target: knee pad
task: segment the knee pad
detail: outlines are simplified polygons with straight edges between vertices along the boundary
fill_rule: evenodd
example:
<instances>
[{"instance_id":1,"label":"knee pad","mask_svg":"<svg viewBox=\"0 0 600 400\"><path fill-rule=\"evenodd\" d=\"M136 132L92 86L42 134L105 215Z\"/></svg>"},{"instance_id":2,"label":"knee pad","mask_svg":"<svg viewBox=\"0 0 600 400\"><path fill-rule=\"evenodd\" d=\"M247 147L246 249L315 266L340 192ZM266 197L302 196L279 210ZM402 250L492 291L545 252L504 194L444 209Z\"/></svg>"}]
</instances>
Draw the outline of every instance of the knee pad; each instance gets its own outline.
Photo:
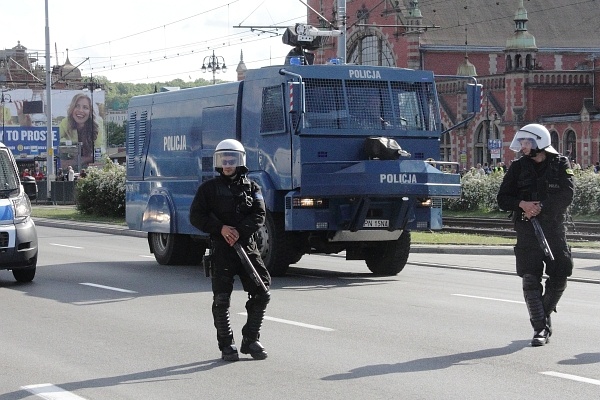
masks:
<instances>
[{"instance_id":1,"label":"knee pad","mask_svg":"<svg viewBox=\"0 0 600 400\"><path fill-rule=\"evenodd\" d=\"M268 293L261 293L257 294L249 295L249 300L247 306L250 307L256 307L259 309L265 309L267 305L270 301L270 292L266 292Z\"/></svg>"},{"instance_id":2,"label":"knee pad","mask_svg":"<svg viewBox=\"0 0 600 400\"><path fill-rule=\"evenodd\" d=\"M535 290L540 290L541 292L541 277L539 277L535 275L529 274L525 274L522 278L523 289L524 291Z\"/></svg>"},{"instance_id":3,"label":"knee pad","mask_svg":"<svg viewBox=\"0 0 600 400\"><path fill-rule=\"evenodd\" d=\"M214 307L223 308L229 308L230 306L230 295L226 293L219 293L213 296L213 305Z\"/></svg>"}]
</instances>

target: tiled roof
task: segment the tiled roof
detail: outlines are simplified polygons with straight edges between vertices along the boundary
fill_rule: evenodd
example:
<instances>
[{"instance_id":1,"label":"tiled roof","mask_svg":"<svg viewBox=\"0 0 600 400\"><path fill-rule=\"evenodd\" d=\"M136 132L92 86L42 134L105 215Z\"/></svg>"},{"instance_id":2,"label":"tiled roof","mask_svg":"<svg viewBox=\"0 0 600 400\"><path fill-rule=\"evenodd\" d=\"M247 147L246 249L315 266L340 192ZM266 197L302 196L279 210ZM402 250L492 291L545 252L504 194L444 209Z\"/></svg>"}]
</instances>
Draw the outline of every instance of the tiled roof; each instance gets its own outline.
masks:
<instances>
[{"instance_id":1,"label":"tiled roof","mask_svg":"<svg viewBox=\"0 0 600 400\"><path fill-rule=\"evenodd\" d=\"M437 25L440 29L429 29L423 37L423 45L465 46L465 28L467 28L468 44L474 46L496 46L504 47L507 40L515 30L514 17L521 1L517 0L419 0L419 7L423 16L423 26ZM600 0L524 0L523 3L528 15L527 29L535 38L538 48L543 48L600 49Z\"/></svg>"}]
</instances>

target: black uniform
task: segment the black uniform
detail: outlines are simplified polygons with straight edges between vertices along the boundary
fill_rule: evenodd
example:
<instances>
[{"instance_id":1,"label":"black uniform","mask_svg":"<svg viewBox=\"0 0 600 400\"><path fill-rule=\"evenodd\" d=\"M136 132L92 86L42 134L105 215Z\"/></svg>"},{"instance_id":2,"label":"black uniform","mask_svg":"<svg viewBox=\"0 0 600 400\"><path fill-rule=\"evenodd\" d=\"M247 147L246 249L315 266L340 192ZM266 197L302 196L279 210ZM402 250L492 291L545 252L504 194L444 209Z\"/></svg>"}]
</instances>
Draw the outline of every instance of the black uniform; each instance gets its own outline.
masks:
<instances>
[{"instance_id":1,"label":"black uniform","mask_svg":"<svg viewBox=\"0 0 600 400\"><path fill-rule=\"evenodd\" d=\"M546 152L547 158L538 164L530 157L524 156L512 163L505 175L497 196L500 209L513 211L514 228L517 234L517 242L515 248L517 274L523 279L523 290L532 325L536 333L545 329L551 334L550 314L555 308L566 287L567 277L572 274L573 266L571 250L566 241L566 230L565 223L567 210L573 199L574 192L573 173L567 158ZM518 204L522 201L540 201L543 211L535 218L539 221L554 256L555 260L546 257L537 240L532 223L524 217ZM540 282L545 270L549 277L545 283L545 293Z\"/></svg>"},{"instance_id":2,"label":"black uniform","mask_svg":"<svg viewBox=\"0 0 600 400\"><path fill-rule=\"evenodd\" d=\"M257 286L245 270L237 253L225 240L220 233L224 224L235 227L240 236L238 241L245 250L262 280L268 288L270 284L270 276L260 256L254 235L265 222L265 209L264 202L259 185L239 173L231 178L222 175L203 183L199 188L190 207L190 222L196 227L210 235L212 246L212 279L213 301L212 309L219 347L221 350L233 344L233 333L230 325L229 312L230 298L233 288L234 276L238 275L249 298L246 304L248 319L242 330L243 338L250 343L258 341L260 329L270 297L270 293ZM242 352L246 351L242 342Z\"/></svg>"}]
</instances>

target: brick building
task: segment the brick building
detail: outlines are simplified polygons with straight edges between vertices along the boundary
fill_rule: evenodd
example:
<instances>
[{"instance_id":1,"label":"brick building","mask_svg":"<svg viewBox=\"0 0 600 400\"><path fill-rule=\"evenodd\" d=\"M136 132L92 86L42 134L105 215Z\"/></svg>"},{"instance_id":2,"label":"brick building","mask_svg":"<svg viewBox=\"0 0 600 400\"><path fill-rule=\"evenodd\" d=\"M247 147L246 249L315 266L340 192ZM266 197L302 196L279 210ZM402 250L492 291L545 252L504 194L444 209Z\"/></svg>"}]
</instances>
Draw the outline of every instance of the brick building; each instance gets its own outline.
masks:
<instances>
[{"instance_id":1,"label":"brick building","mask_svg":"<svg viewBox=\"0 0 600 400\"><path fill-rule=\"evenodd\" d=\"M483 109L467 125L442 135L440 148L442 160L455 161L467 168L478 163L510 162L515 154L507 148L518 128L532 122L542 123L550 130L554 147L587 168L600 160L600 45L597 22L600 11L596 0L581 0L576 3L566 0L446 0L442 2L409 0L391 1L369 0L347 0L345 26L347 47L346 62L367 65L379 65L432 70L438 75L474 76L484 86ZM466 106L465 80L449 79L437 82L443 123L448 128L464 119ZM310 0L308 4L330 21L338 20L336 0ZM322 49L315 51L315 63L322 63L336 55L336 40L328 39ZM309 10L309 23L324 28L329 24ZM499 154L494 154L488 146L488 139L499 139L503 145Z\"/></svg>"}]
</instances>

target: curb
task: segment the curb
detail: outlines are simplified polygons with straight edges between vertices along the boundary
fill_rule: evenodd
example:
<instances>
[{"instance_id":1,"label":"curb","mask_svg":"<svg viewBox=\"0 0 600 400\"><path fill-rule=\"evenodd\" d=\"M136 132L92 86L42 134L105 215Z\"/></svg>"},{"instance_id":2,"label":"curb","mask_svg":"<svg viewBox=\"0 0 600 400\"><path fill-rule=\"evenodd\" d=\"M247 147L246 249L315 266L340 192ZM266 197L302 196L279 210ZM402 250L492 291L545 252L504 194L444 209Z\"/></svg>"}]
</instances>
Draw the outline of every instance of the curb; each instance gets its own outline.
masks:
<instances>
[{"instance_id":1,"label":"curb","mask_svg":"<svg viewBox=\"0 0 600 400\"><path fill-rule=\"evenodd\" d=\"M143 238L147 238L147 232L132 230L125 226L83 222L78 222L44 218L34 218L35 225L42 226L78 230ZM488 246L466 245L425 245L413 244L411 247L411 253L461 254L478 255L514 255L513 246ZM600 259L600 250L573 249L572 254L574 258L583 259Z\"/></svg>"}]
</instances>

